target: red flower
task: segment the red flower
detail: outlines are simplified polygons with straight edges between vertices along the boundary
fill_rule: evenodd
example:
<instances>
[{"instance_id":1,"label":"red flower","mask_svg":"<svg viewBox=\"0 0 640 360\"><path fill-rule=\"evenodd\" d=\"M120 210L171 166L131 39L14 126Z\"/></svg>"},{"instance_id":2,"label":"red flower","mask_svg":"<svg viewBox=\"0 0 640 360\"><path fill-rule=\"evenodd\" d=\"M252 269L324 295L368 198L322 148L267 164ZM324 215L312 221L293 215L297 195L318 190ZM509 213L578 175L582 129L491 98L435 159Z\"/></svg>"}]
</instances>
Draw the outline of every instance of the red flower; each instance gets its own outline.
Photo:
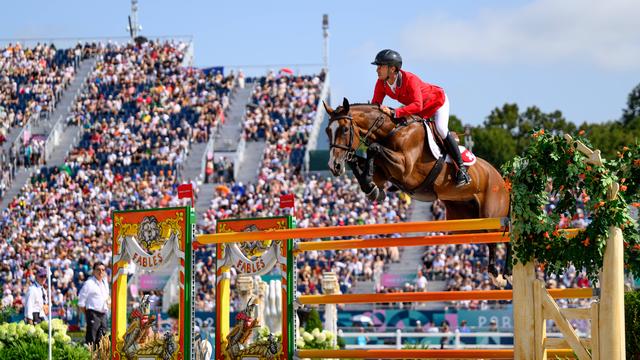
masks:
<instances>
[{"instance_id":1,"label":"red flower","mask_svg":"<svg viewBox=\"0 0 640 360\"><path fill-rule=\"evenodd\" d=\"M582 240L582 244L586 247L588 247L590 244L590 239L587 237L583 242Z\"/></svg>"},{"instance_id":2,"label":"red flower","mask_svg":"<svg viewBox=\"0 0 640 360\"><path fill-rule=\"evenodd\" d=\"M621 191L625 191L627 190L627 186L625 185L621 185L620 188Z\"/></svg>"},{"instance_id":3,"label":"red flower","mask_svg":"<svg viewBox=\"0 0 640 360\"><path fill-rule=\"evenodd\" d=\"M550 250L551 249L551 245L549 244L546 245L546 250Z\"/></svg>"},{"instance_id":4,"label":"red flower","mask_svg":"<svg viewBox=\"0 0 640 360\"><path fill-rule=\"evenodd\" d=\"M585 130L580 130L578 133L578 135L583 136L585 134Z\"/></svg>"},{"instance_id":5,"label":"red flower","mask_svg":"<svg viewBox=\"0 0 640 360\"><path fill-rule=\"evenodd\" d=\"M505 182L505 188L507 192L510 192L512 188L512 184L510 180L508 179L506 179Z\"/></svg>"},{"instance_id":6,"label":"red flower","mask_svg":"<svg viewBox=\"0 0 640 360\"><path fill-rule=\"evenodd\" d=\"M583 172L582 174L579 174L578 176L581 180L585 180L586 176Z\"/></svg>"}]
</instances>

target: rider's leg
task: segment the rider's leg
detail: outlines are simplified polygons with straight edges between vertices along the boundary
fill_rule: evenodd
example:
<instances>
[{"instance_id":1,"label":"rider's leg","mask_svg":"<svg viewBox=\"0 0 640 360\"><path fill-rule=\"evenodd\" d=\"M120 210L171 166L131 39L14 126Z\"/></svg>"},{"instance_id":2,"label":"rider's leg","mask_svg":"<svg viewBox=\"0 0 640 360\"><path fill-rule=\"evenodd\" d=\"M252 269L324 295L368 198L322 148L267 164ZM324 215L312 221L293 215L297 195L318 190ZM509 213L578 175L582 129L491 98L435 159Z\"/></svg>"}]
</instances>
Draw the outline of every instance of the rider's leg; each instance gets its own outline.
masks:
<instances>
[{"instance_id":1,"label":"rider's leg","mask_svg":"<svg viewBox=\"0 0 640 360\"><path fill-rule=\"evenodd\" d=\"M457 186L463 186L469 184L471 180L470 176L469 176L463 163L462 157L456 141L449 133L448 125L449 117L449 103L448 98L445 94L445 102L436 112L434 117L437 131L444 140L444 144L448 152L451 156L456 165L457 169L455 182Z\"/></svg>"}]
</instances>

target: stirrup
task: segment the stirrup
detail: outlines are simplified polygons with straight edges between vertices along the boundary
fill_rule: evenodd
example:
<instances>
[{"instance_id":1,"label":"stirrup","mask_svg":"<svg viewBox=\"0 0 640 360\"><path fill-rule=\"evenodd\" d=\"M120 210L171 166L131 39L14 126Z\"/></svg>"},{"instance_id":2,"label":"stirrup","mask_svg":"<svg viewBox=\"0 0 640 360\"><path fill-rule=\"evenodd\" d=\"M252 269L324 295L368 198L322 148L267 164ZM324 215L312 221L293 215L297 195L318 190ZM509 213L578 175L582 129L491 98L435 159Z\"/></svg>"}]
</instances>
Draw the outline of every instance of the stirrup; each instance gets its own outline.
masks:
<instances>
[{"instance_id":1,"label":"stirrup","mask_svg":"<svg viewBox=\"0 0 640 360\"><path fill-rule=\"evenodd\" d=\"M456 187L462 187L470 184L472 180L471 178L465 170L459 169L456 173Z\"/></svg>"}]
</instances>

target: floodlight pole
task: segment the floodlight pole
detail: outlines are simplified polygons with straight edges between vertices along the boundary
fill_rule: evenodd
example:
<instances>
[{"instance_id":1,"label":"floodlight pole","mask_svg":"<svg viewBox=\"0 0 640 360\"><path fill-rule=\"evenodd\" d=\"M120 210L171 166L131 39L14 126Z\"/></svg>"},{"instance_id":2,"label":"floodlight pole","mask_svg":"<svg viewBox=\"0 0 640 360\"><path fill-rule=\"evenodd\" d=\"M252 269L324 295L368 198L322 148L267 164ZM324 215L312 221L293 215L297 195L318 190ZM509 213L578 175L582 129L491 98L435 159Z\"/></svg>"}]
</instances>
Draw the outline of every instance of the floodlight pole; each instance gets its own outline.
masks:
<instances>
[{"instance_id":1,"label":"floodlight pole","mask_svg":"<svg viewBox=\"0 0 640 360\"><path fill-rule=\"evenodd\" d=\"M139 30L141 29L138 23L138 17L137 19L138 9L138 0L131 0L131 14L129 18L129 27L128 29L130 33L132 39L135 39L138 35Z\"/></svg>"},{"instance_id":2,"label":"floodlight pole","mask_svg":"<svg viewBox=\"0 0 640 360\"><path fill-rule=\"evenodd\" d=\"M328 14L324 14L323 17L322 23L323 35L323 68L326 73L328 70L328 65L329 49L328 45L329 41L329 21Z\"/></svg>"}]
</instances>

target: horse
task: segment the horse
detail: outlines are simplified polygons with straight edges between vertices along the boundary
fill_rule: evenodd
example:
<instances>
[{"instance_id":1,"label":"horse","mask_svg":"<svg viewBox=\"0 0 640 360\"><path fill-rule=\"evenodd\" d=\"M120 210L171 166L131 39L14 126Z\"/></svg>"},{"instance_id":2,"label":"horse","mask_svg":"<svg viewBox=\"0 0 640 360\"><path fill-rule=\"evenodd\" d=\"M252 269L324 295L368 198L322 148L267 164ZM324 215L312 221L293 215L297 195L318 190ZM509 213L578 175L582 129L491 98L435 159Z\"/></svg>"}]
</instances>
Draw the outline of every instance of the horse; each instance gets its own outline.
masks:
<instances>
[{"instance_id":1,"label":"horse","mask_svg":"<svg viewBox=\"0 0 640 360\"><path fill-rule=\"evenodd\" d=\"M410 118L402 125L397 125L390 116L381 111L380 106L375 104L352 104L345 98L342 105L334 110L327 103L322 102L330 118L326 130L330 147L329 168L334 176L345 175L347 165L351 168L362 189L372 201L376 200L381 201L386 197L385 186L388 180L393 186L405 192L418 201L432 201L439 199L445 204L447 220L481 218L507 218L510 207L510 196L503 179L499 172L485 160L480 158L467 170L473 181L462 187L456 187L454 176L455 165L446 163L443 158L437 159L433 156L427 145L428 138L424 121L418 117ZM490 250L488 271L493 276L495 285L502 287L507 283L502 279L495 279L499 276L496 266L496 244L488 244ZM366 158L356 156L357 150L363 146L366 147ZM506 278L509 260L502 270ZM507 243L507 258L509 253L509 247Z\"/></svg>"}]
</instances>

